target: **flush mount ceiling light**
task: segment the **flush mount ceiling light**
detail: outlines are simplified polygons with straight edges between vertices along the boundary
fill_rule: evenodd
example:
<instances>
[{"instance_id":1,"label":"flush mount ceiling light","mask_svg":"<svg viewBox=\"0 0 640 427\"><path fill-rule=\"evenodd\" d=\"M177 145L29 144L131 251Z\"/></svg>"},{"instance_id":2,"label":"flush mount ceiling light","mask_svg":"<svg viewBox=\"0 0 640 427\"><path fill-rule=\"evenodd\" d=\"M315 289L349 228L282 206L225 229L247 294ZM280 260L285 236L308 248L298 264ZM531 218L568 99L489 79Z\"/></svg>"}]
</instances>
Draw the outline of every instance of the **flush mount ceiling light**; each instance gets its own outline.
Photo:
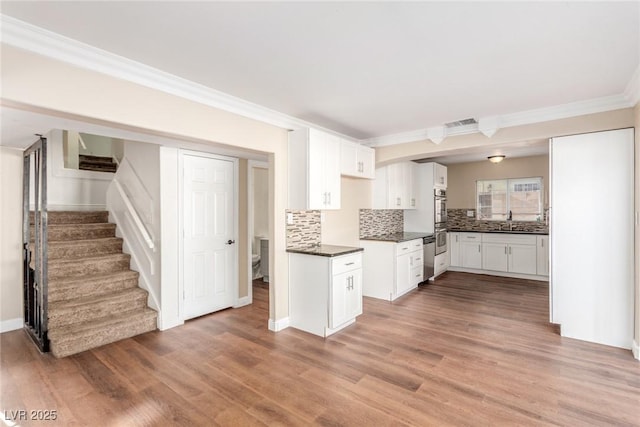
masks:
<instances>
[{"instance_id":1,"label":"flush mount ceiling light","mask_svg":"<svg viewBox=\"0 0 640 427\"><path fill-rule=\"evenodd\" d=\"M493 163L499 163L503 160L504 160L506 156L504 155L494 155L488 157L488 160Z\"/></svg>"}]
</instances>

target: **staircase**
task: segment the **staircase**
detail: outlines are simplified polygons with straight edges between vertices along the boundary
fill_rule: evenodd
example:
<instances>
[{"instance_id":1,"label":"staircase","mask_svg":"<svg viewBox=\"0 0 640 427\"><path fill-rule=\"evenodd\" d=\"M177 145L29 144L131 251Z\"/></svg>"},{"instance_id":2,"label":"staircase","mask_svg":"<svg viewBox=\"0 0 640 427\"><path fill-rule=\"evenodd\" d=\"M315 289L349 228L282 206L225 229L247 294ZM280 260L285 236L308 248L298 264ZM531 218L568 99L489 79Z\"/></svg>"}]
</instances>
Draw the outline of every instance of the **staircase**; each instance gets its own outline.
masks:
<instances>
[{"instance_id":1,"label":"staircase","mask_svg":"<svg viewBox=\"0 0 640 427\"><path fill-rule=\"evenodd\" d=\"M147 306L147 292L138 287L138 273L129 269L130 255L122 253L122 239L115 237L116 225L108 223L108 212L90 212L48 211L48 335L51 351L55 357L64 357L119 340L155 330L157 313Z\"/></svg>"},{"instance_id":2,"label":"staircase","mask_svg":"<svg viewBox=\"0 0 640 427\"><path fill-rule=\"evenodd\" d=\"M117 165L111 157L94 156L90 155L85 155L79 154L79 164L78 168L81 170L85 170L103 172L111 172L115 173L117 169Z\"/></svg>"}]
</instances>

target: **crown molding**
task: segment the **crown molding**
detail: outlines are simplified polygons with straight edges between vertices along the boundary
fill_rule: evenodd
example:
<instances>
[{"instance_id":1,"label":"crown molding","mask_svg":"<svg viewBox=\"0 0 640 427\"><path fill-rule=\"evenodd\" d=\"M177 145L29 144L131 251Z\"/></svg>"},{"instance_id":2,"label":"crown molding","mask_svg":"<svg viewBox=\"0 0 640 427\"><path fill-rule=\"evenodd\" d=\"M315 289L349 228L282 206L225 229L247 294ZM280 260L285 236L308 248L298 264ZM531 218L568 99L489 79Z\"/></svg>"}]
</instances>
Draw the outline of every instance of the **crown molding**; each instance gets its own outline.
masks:
<instances>
[{"instance_id":1,"label":"crown molding","mask_svg":"<svg viewBox=\"0 0 640 427\"><path fill-rule=\"evenodd\" d=\"M359 142L357 139L262 106L191 81L124 57L8 16L0 14L1 42L25 50L79 67L111 76L229 112L279 127L292 130L298 128L313 127L354 142Z\"/></svg>"},{"instance_id":2,"label":"crown molding","mask_svg":"<svg viewBox=\"0 0 640 427\"><path fill-rule=\"evenodd\" d=\"M445 129L444 136L471 134L480 132L489 138L502 128L538 123L603 112L632 107L637 104L640 94L640 72L636 71L633 78L624 94L610 96L549 107L502 115L480 118L477 125L472 125L457 129ZM430 139L435 143L440 143L442 139L438 142L430 138L430 132L439 127L432 127L408 132L367 139L362 141L366 145L373 147L379 147Z\"/></svg>"},{"instance_id":3,"label":"crown molding","mask_svg":"<svg viewBox=\"0 0 640 427\"><path fill-rule=\"evenodd\" d=\"M1 42L16 47L82 68L108 75L206 105L279 127L287 129L310 127L316 128L348 140L372 147L378 147L427 140L439 145L447 136L470 134L480 132L489 138L501 128L542 122L632 107L640 101L640 65L636 70L622 94L498 116L479 118L477 125L462 127L458 129L448 129L443 126L437 126L389 135L360 140L219 91L146 65L44 29L8 16L0 14Z\"/></svg>"},{"instance_id":4,"label":"crown molding","mask_svg":"<svg viewBox=\"0 0 640 427\"><path fill-rule=\"evenodd\" d=\"M629 102L631 107L637 105L640 100L640 64L636 69L625 89L624 96Z\"/></svg>"}]
</instances>

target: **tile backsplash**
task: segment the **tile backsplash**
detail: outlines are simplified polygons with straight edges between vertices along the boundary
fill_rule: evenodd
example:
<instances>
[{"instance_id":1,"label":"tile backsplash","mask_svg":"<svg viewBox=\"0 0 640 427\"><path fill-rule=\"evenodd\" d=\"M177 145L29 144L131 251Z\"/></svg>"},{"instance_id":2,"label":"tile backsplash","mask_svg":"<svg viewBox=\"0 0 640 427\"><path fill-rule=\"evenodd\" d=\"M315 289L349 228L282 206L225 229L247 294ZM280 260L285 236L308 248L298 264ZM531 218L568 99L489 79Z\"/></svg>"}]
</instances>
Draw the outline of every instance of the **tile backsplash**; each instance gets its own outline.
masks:
<instances>
[{"instance_id":1,"label":"tile backsplash","mask_svg":"<svg viewBox=\"0 0 640 427\"><path fill-rule=\"evenodd\" d=\"M395 233L403 231L404 223L404 211L400 210L360 209L359 218L359 225L360 229L359 234L359 238L366 238L374 236Z\"/></svg>"},{"instance_id":2,"label":"tile backsplash","mask_svg":"<svg viewBox=\"0 0 640 427\"><path fill-rule=\"evenodd\" d=\"M292 214L293 218L293 223L286 226L286 243L287 249L298 248L306 248L320 245L321 241L321 212L318 210L287 210L285 214Z\"/></svg>"},{"instance_id":3,"label":"tile backsplash","mask_svg":"<svg viewBox=\"0 0 640 427\"><path fill-rule=\"evenodd\" d=\"M492 231L504 229L510 224L506 221L496 221L476 220L475 215L475 209L447 209L447 229L452 230ZM548 227L544 221L539 222L523 221L512 221L512 226L514 231L533 232L548 232ZM467 217L467 211L474 211L474 217ZM546 210L545 217L546 219Z\"/></svg>"}]
</instances>

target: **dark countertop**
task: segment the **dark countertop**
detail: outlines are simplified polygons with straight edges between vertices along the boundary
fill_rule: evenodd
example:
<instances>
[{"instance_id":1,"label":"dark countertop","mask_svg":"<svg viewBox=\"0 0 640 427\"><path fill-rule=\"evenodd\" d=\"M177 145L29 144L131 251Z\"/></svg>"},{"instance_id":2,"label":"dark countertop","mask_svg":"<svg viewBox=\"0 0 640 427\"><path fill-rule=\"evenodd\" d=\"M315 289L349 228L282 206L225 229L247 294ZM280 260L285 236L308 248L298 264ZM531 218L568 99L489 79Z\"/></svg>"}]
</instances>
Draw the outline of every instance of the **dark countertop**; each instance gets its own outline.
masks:
<instances>
[{"instance_id":1,"label":"dark countertop","mask_svg":"<svg viewBox=\"0 0 640 427\"><path fill-rule=\"evenodd\" d=\"M431 236L435 235L433 233L423 232L401 232L397 233L393 233L381 235L372 236L365 238L361 238L360 240L378 241L393 242L398 243L411 240L417 239L421 239L424 237Z\"/></svg>"},{"instance_id":2,"label":"dark countertop","mask_svg":"<svg viewBox=\"0 0 640 427\"><path fill-rule=\"evenodd\" d=\"M478 230L460 229L450 228L446 230L449 232L457 232L480 233L484 233L507 234L520 234L541 235L549 235L548 231L534 231L512 230Z\"/></svg>"},{"instance_id":3,"label":"dark countertop","mask_svg":"<svg viewBox=\"0 0 640 427\"><path fill-rule=\"evenodd\" d=\"M287 252L294 253L312 255L328 257L333 257L359 252L364 251L364 248L346 246L328 245L320 244L322 245L305 248L291 248L287 249Z\"/></svg>"}]
</instances>

